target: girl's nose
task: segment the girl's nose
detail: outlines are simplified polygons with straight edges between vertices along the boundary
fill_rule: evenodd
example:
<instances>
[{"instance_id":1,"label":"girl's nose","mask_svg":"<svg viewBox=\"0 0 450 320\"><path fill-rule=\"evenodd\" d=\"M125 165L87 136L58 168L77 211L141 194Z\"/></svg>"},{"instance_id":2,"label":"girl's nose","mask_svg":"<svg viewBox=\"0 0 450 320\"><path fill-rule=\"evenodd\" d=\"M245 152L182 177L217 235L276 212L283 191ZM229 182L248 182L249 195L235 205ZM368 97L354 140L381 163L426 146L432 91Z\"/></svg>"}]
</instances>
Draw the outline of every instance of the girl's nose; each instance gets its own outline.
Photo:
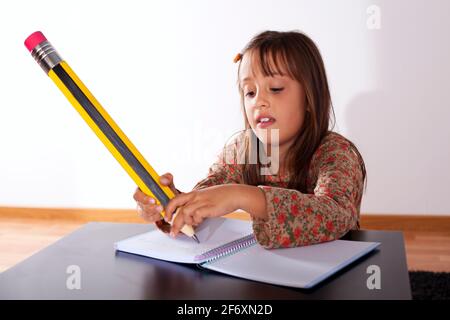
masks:
<instances>
[{"instance_id":1,"label":"girl's nose","mask_svg":"<svg viewBox=\"0 0 450 320\"><path fill-rule=\"evenodd\" d=\"M265 96L265 95L259 92L256 97L255 100L255 106L260 108L263 107L268 107L269 105L268 101Z\"/></svg>"}]
</instances>

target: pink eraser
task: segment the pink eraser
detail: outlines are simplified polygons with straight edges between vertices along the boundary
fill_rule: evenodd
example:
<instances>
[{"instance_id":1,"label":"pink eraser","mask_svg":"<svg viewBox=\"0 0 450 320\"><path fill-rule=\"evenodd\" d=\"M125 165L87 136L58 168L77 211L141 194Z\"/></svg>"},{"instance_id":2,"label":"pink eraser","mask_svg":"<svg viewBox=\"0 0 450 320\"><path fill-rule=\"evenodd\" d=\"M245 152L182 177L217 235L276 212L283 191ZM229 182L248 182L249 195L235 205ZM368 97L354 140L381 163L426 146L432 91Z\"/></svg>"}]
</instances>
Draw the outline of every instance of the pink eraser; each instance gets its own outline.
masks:
<instances>
[{"instance_id":1,"label":"pink eraser","mask_svg":"<svg viewBox=\"0 0 450 320\"><path fill-rule=\"evenodd\" d=\"M26 38L25 42L24 43L26 47L30 52L38 45L43 42L47 40L45 36L40 31L36 31Z\"/></svg>"}]
</instances>

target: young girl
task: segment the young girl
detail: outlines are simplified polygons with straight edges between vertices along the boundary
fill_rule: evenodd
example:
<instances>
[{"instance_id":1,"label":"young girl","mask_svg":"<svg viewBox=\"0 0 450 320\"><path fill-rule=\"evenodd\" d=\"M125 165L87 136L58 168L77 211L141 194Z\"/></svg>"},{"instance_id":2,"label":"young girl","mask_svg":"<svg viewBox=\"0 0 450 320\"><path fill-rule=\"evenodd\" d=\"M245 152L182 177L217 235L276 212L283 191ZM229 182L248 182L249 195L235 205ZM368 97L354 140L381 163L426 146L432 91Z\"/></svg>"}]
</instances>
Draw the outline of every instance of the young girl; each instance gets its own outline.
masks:
<instances>
[{"instance_id":1,"label":"young girl","mask_svg":"<svg viewBox=\"0 0 450 320\"><path fill-rule=\"evenodd\" d=\"M329 130L334 124L330 118L334 115L324 65L318 49L312 40L302 33L267 31L256 35L235 59L238 64L238 87L240 92L246 130L242 132L225 147L214 164L210 167L208 176L196 184L191 192L181 193L175 187L170 173L161 176L160 182L171 187L177 195L169 203L166 208L155 205L155 200L145 195L138 189L134 195L141 216L148 221L161 223L161 211L165 209L167 221L172 221L171 235L176 236L184 224L197 226L206 218L225 215L239 209L248 212L252 220L254 233L258 242L266 248L290 247L301 246L338 239L350 230L359 228L359 215L364 183L366 175L364 162L354 144L341 135ZM277 171L264 175L260 154L270 156L274 146L278 148ZM278 141L271 141L274 130L278 133ZM253 152L257 152L256 162L249 161ZM181 206L178 214L173 219L173 212ZM246 161L237 161L243 156Z\"/></svg>"}]
</instances>

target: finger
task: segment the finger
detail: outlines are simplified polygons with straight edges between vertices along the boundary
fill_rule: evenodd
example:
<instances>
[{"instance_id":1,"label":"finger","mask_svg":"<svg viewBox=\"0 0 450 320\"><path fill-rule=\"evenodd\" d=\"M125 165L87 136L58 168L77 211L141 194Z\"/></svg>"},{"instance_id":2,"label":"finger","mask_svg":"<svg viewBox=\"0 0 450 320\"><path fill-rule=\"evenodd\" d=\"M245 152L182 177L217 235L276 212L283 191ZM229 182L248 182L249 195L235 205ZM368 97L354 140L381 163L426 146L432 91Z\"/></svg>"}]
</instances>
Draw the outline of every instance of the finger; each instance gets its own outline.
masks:
<instances>
[{"instance_id":1,"label":"finger","mask_svg":"<svg viewBox=\"0 0 450 320\"><path fill-rule=\"evenodd\" d=\"M197 226L202 223L205 217L203 215L199 214L195 215L194 216L194 225Z\"/></svg>"},{"instance_id":2,"label":"finger","mask_svg":"<svg viewBox=\"0 0 450 320\"><path fill-rule=\"evenodd\" d=\"M144 212L144 214L140 217L143 219L147 222L152 223L154 223L158 221L161 221L161 216L157 214L155 215L151 215Z\"/></svg>"},{"instance_id":3,"label":"finger","mask_svg":"<svg viewBox=\"0 0 450 320\"><path fill-rule=\"evenodd\" d=\"M202 207L202 204L198 202L189 202L189 203L183 206L180 211L184 216L185 223L189 225L193 225L195 222L195 218L198 214L198 210Z\"/></svg>"},{"instance_id":4,"label":"finger","mask_svg":"<svg viewBox=\"0 0 450 320\"><path fill-rule=\"evenodd\" d=\"M169 184L173 183L173 175L170 173L166 173L160 176L160 182L165 185L169 185Z\"/></svg>"},{"instance_id":5,"label":"finger","mask_svg":"<svg viewBox=\"0 0 450 320\"><path fill-rule=\"evenodd\" d=\"M163 210L163 209L162 205L151 204L147 205L144 204L140 204L140 205L144 211L145 212L148 214L157 214L161 216L162 219L161 213Z\"/></svg>"},{"instance_id":6,"label":"finger","mask_svg":"<svg viewBox=\"0 0 450 320\"><path fill-rule=\"evenodd\" d=\"M142 208L139 204L138 202L136 205L136 209L139 216L142 217L143 217L143 214L144 212Z\"/></svg>"},{"instance_id":7,"label":"finger","mask_svg":"<svg viewBox=\"0 0 450 320\"><path fill-rule=\"evenodd\" d=\"M143 200L145 195L143 193L139 188L137 188L134 193L133 196L134 200L138 202Z\"/></svg>"},{"instance_id":8,"label":"finger","mask_svg":"<svg viewBox=\"0 0 450 320\"><path fill-rule=\"evenodd\" d=\"M184 219L184 223L187 225L188 225L192 226L194 222L193 216L193 212L191 211L186 211L184 206L180 208L180 213L178 214L182 214ZM182 225L181 228L183 227Z\"/></svg>"},{"instance_id":9,"label":"finger","mask_svg":"<svg viewBox=\"0 0 450 320\"><path fill-rule=\"evenodd\" d=\"M193 216L194 224L197 225L201 224L205 218L207 218L210 214L211 209L207 206L203 206L196 209Z\"/></svg>"},{"instance_id":10,"label":"finger","mask_svg":"<svg viewBox=\"0 0 450 320\"><path fill-rule=\"evenodd\" d=\"M161 176L160 177L160 183L164 185L169 187L175 194L177 194L179 193L177 189L175 188L174 183L173 175L170 173L166 173Z\"/></svg>"},{"instance_id":11,"label":"finger","mask_svg":"<svg viewBox=\"0 0 450 320\"><path fill-rule=\"evenodd\" d=\"M182 208L180 208L179 212L178 212L173 221L171 229L170 234L172 237L176 237L182 228L186 223L185 219L186 217L184 213L183 215Z\"/></svg>"},{"instance_id":12,"label":"finger","mask_svg":"<svg viewBox=\"0 0 450 320\"><path fill-rule=\"evenodd\" d=\"M153 204L156 202L154 198L149 196L144 193L138 188L137 188L135 192L133 197L135 201L145 204Z\"/></svg>"},{"instance_id":13,"label":"finger","mask_svg":"<svg viewBox=\"0 0 450 320\"><path fill-rule=\"evenodd\" d=\"M149 222L154 222L158 221L162 219L162 217L159 211L155 208L157 206L152 206L154 207L150 209L146 208L143 208L142 205L137 204L137 210L140 217Z\"/></svg>"},{"instance_id":14,"label":"finger","mask_svg":"<svg viewBox=\"0 0 450 320\"><path fill-rule=\"evenodd\" d=\"M201 223L208 213L208 208L205 206L202 207L198 205L189 205L182 207L177 210L178 212L173 221L171 231L171 235L176 236L180 232L184 225L191 225L189 226L197 225Z\"/></svg>"},{"instance_id":15,"label":"finger","mask_svg":"<svg viewBox=\"0 0 450 320\"><path fill-rule=\"evenodd\" d=\"M192 198L192 194L190 193L182 193L184 194L179 194L175 196L175 197L171 199L165 208L165 220L169 223L172 219L173 213L177 207L183 206L185 204Z\"/></svg>"}]
</instances>

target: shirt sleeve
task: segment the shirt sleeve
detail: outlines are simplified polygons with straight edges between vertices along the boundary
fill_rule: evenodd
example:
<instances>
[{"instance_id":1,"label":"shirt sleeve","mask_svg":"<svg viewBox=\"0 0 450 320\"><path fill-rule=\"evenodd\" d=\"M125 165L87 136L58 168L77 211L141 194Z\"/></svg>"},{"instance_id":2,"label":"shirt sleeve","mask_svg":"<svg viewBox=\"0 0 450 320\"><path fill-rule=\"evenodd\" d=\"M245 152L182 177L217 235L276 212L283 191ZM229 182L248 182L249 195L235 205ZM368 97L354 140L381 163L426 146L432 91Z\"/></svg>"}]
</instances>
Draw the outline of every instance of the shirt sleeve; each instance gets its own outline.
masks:
<instances>
[{"instance_id":1,"label":"shirt sleeve","mask_svg":"<svg viewBox=\"0 0 450 320\"><path fill-rule=\"evenodd\" d=\"M350 230L358 226L359 212L363 189L363 180L361 164L358 157L348 142L332 143L326 143L322 144L313 156L310 171L314 172L317 179L313 194L302 193L296 190L259 185L265 194L268 219L264 220L257 218L253 218L253 228L256 238L260 244L266 248L273 248L303 246L338 239Z\"/></svg>"}]
</instances>

